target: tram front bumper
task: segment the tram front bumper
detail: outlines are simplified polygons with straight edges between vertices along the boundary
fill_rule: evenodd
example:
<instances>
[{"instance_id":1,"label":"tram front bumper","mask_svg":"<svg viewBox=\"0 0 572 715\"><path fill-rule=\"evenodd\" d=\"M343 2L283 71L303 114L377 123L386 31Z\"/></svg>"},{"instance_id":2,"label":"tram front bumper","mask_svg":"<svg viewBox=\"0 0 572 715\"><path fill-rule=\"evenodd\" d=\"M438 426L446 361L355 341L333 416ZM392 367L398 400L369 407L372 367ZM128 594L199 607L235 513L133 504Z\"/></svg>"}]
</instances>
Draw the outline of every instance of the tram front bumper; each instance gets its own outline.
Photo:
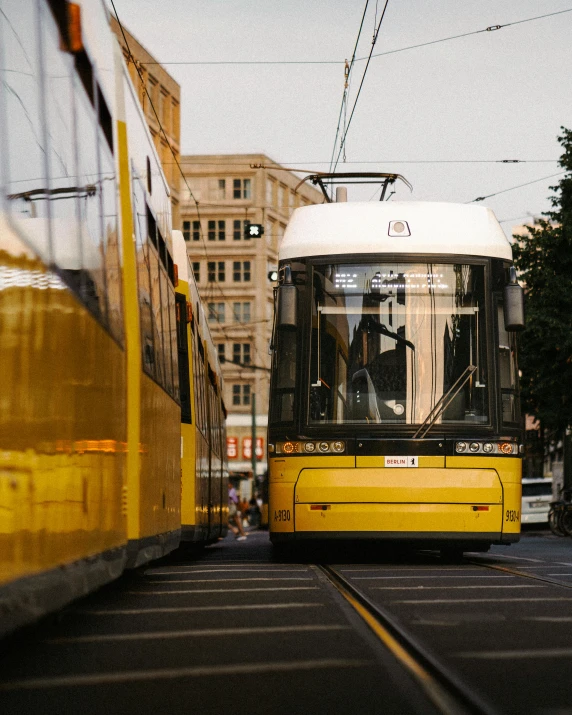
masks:
<instances>
[{"instance_id":1,"label":"tram front bumper","mask_svg":"<svg viewBox=\"0 0 572 715\"><path fill-rule=\"evenodd\" d=\"M518 541L520 529L520 483L510 481L504 484L495 468L441 468L385 470L370 468L350 469L301 469L295 483L271 484L270 515L271 539L275 542L294 539L375 538L421 542L441 542L480 541L488 543L507 543Z\"/></svg>"}]
</instances>

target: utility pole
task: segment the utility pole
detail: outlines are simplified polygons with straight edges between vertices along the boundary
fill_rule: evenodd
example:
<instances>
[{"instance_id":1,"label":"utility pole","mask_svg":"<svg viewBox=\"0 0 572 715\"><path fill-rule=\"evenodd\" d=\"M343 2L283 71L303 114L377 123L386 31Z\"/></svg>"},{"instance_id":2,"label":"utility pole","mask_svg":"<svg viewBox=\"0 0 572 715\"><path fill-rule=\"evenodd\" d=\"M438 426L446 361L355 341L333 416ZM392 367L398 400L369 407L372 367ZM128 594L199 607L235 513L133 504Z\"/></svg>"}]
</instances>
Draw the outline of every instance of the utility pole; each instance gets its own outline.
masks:
<instances>
[{"instance_id":1,"label":"utility pole","mask_svg":"<svg viewBox=\"0 0 572 715\"><path fill-rule=\"evenodd\" d=\"M251 448L251 459L253 478L253 492L252 496L254 496L257 482L256 479L256 467L257 463L256 448L256 398L255 393L252 393L251 408Z\"/></svg>"}]
</instances>

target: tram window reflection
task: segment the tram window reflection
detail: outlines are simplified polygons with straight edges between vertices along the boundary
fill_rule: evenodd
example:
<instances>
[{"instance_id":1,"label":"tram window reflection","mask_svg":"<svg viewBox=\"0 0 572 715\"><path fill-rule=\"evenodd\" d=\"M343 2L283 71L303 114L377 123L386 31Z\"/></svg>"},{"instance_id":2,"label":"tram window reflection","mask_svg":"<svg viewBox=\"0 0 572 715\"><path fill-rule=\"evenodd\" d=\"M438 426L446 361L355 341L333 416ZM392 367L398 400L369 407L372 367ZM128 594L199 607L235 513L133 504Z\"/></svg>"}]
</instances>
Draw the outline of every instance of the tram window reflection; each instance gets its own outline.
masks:
<instances>
[{"instance_id":1,"label":"tram window reflection","mask_svg":"<svg viewBox=\"0 0 572 715\"><path fill-rule=\"evenodd\" d=\"M51 258L49 236L47 196L49 185L46 173L46 160L45 133L42 120L40 59L37 41L38 3L22 3L18 0L3 0L0 18L0 37L3 64L0 73L5 116L8 125L5 134L11 136L5 147L4 170L6 174L6 191L11 218L17 223L32 246L45 261L49 262Z\"/></svg>"},{"instance_id":2,"label":"tram window reflection","mask_svg":"<svg viewBox=\"0 0 572 715\"><path fill-rule=\"evenodd\" d=\"M94 314L98 316L103 323L107 325L107 303L104 266L104 255L105 249L101 211L101 197L97 140L97 120L94 109L83 87L81 80L77 75L75 79L76 111L76 124L78 135L78 172L77 193L79 204L83 277L82 296L84 302Z\"/></svg>"},{"instance_id":3,"label":"tram window reflection","mask_svg":"<svg viewBox=\"0 0 572 715\"><path fill-rule=\"evenodd\" d=\"M105 269L109 316L109 326L112 333L119 341L123 342L122 275L122 250L119 235L117 195L117 180L114 165L113 157L107 145L103 130L99 128L100 170L99 189L101 193L101 199L103 222L103 240L105 247Z\"/></svg>"},{"instance_id":4,"label":"tram window reflection","mask_svg":"<svg viewBox=\"0 0 572 715\"><path fill-rule=\"evenodd\" d=\"M44 68L47 103L46 108L47 133L49 138L48 157L50 172L50 204L53 248L52 259L66 283L80 296L82 288L82 253L79 217L79 197L76 144L78 140L74 123L75 108L74 85L74 69L72 56L60 49L59 30L47 5L42 5L43 44L45 48Z\"/></svg>"},{"instance_id":5,"label":"tram window reflection","mask_svg":"<svg viewBox=\"0 0 572 715\"><path fill-rule=\"evenodd\" d=\"M470 422L484 424L489 422L488 393L487 332L484 285L484 265L475 265L398 263L385 265L346 265L319 267L314 269L310 369L309 416L310 422L357 423L419 424L443 401L437 423Z\"/></svg>"}]
</instances>

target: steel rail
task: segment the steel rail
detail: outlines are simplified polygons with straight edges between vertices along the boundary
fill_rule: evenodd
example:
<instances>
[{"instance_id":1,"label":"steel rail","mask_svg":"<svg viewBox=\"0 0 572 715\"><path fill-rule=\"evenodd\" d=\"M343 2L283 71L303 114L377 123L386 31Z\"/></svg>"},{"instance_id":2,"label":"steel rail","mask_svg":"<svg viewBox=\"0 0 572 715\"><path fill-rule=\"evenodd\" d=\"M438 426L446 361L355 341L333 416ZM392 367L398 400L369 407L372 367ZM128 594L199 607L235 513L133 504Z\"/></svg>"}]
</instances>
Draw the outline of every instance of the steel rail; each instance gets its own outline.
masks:
<instances>
[{"instance_id":1,"label":"steel rail","mask_svg":"<svg viewBox=\"0 0 572 715\"><path fill-rule=\"evenodd\" d=\"M369 597L333 568L327 565L317 565L317 567L360 616L400 663L407 669L420 686L422 690L440 712L450 715L499 715L500 711L494 707L442 663L430 652L387 611L369 599Z\"/></svg>"},{"instance_id":2,"label":"steel rail","mask_svg":"<svg viewBox=\"0 0 572 715\"><path fill-rule=\"evenodd\" d=\"M470 559L466 559L466 562L478 566L511 574L517 576L543 582L569 589L572 589L572 582L565 582L546 576L524 572L514 568L497 564L484 563L472 558ZM548 568L553 566L547 565Z\"/></svg>"}]
</instances>

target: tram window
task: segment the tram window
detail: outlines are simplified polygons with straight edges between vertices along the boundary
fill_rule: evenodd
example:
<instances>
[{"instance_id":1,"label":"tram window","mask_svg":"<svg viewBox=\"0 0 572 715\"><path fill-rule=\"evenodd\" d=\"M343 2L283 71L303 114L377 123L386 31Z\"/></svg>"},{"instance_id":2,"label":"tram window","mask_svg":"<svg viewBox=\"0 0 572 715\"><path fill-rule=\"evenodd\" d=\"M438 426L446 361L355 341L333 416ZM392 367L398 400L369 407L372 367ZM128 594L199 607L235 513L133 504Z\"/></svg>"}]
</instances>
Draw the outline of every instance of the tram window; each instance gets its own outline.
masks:
<instances>
[{"instance_id":1,"label":"tram window","mask_svg":"<svg viewBox=\"0 0 572 715\"><path fill-rule=\"evenodd\" d=\"M74 69L72 56L60 49L58 28L46 5L42 5L42 26L46 73L45 78L47 131L50 138L48 155L50 170L50 204L53 244L52 259L66 283L79 295L81 291L81 237L79 221L79 195L76 164L76 132L73 122L75 112L74 103Z\"/></svg>"},{"instance_id":2,"label":"tram window","mask_svg":"<svg viewBox=\"0 0 572 715\"><path fill-rule=\"evenodd\" d=\"M178 353L178 385L181 407L181 421L188 424L192 423L191 404L190 398L189 353L189 348L187 334L186 305L186 299L184 295L178 293L175 295L177 308L176 313L176 344L175 348Z\"/></svg>"},{"instance_id":3,"label":"tram window","mask_svg":"<svg viewBox=\"0 0 572 715\"><path fill-rule=\"evenodd\" d=\"M143 368L148 375L155 376L155 354L151 295L149 247L147 240L146 210L145 195L143 187L139 181L133 181L133 190L134 223L136 242L137 277L141 335L142 361Z\"/></svg>"},{"instance_id":4,"label":"tram window","mask_svg":"<svg viewBox=\"0 0 572 715\"><path fill-rule=\"evenodd\" d=\"M44 135L42 120L40 60L37 42L38 3L22 3L18 0L3 0L0 16L0 42L2 46L3 62L0 100L3 104L7 126L3 128L10 141L5 143L6 155L2 161L5 174L5 188L8 199L8 206L12 219L17 223L32 246L45 261L50 261L47 199L48 180L46 174Z\"/></svg>"},{"instance_id":5,"label":"tram window","mask_svg":"<svg viewBox=\"0 0 572 715\"><path fill-rule=\"evenodd\" d=\"M117 182L113 157L107 145L102 139L100 129L100 175L99 184L101 196L105 250L105 266L109 316L109 326L112 333L119 341L123 343L122 260L122 248L119 235L117 197Z\"/></svg>"},{"instance_id":6,"label":"tram window","mask_svg":"<svg viewBox=\"0 0 572 715\"><path fill-rule=\"evenodd\" d=\"M162 337L164 374L164 382L162 383L168 392L172 394L173 386L172 364L171 355L170 322L169 299L167 286L168 284L166 274L161 264L159 267L161 303L160 304L161 314Z\"/></svg>"},{"instance_id":7,"label":"tram window","mask_svg":"<svg viewBox=\"0 0 572 715\"><path fill-rule=\"evenodd\" d=\"M519 422L520 417L518 410L517 389L516 338L515 333L509 333L505 328L503 307L500 303L497 307L499 377L501 394L502 421L506 424L514 424Z\"/></svg>"},{"instance_id":8,"label":"tram window","mask_svg":"<svg viewBox=\"0 0 572 715\"><path fill-rule=\"evenodd\" d=\"M175 293L170 283L168 283L169 297L170 334L172 370L173 378L173 394L178 402L180 393L179 388L179 374L178 361L177 338L176 318L175 299Z\"/></svg>"},{"instance_id":9,"label":"tram window","mask_svg":"<svg viewBox=\"0 0 572 715\"><path fill-rule=\"evenodd\" d=\"M425 264L404 263L321 266L314 269L309 366L310 384L308 399L309 422L347 423L421 424L437 406L436 424L467 422L489 424L488 390L487 329L483 265ZM446 398L458 381L460 388L452 401Z\"/></svg>"},{"instance_id":10,"label":"tram window","mask_svg":"<svg viewBox=\"0 0 572 715\"><path fill-rule=\"evenodd\" d=\"M290 422L294 421L294 399L296 383L296 374L297 338L296 333L287 333L279 330L276 337L277 341L276 348L273 353L273 375L274 375L271 421L275 423Z\"/></svg>"},{"instance_id":11,"label":"tram window","mask_svg":"<svg viewBox=\"0 0 572 715\"><path fill-rule=\"evenodd\" d=\"M148 242L147 247L149 257L151 288L151 297L153 328L153 335L155 370L155 378L161 385L165 385L165 370L164 359L162 315L161 306L160 267L158 256L155 247Z\"/></svg>"},{"instance_id":12,"label":"tram window","mask_svg":"<svg viewBox=\"0 0 572 715\"><path fill-rule=\"evenodd\" d=\"M97 140L98 127L94 111L80 81L76 77L75 82L77 142L78 163L77 190L80 221L82 269L82 280L81 293L83 301L92 312L107 325L107 307L104 262L104 253L103 232L101 210L101 195L98 184L99 168Z\"/></svg>"}]
</instances>

